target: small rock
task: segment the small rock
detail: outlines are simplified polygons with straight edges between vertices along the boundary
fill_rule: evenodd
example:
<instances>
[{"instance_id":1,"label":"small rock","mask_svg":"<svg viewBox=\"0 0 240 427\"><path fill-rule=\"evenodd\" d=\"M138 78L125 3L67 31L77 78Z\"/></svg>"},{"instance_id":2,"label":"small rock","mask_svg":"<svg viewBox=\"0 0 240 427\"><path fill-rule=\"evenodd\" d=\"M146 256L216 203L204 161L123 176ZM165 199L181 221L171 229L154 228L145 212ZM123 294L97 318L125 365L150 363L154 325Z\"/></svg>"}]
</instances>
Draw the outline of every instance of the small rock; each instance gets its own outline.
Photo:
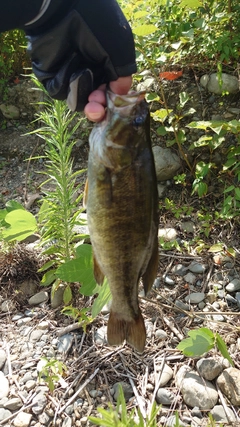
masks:
<instances>
[{"instance_id":1,"label":"small rock","mask_svg":"<svg viewBox=\"0 0 240 427\"><path fill-rule=\"evenodd\" d=\"M39 329L35 329L31 332L30 337L30 342L36 343L35 342L39 340L40 340L40 339L42 336L44 332L44 331Z\"/></svg>"},{"instance_id":2,"label":"small rock","mask_svg":"<svg viewBox=\"0 0 240 427\"><path fill-rule=\"evenodd\" d=\"M12 415L12 413L8 410L0 407L0 422Z\"/></svg>"},{"instance_id":3,"label":"small rock","mask_svg":"<svg viewBox=\"0 0 240 427\"><path fill-rule=\"evenodd\" d=\"M218 400L218 393L212 383L207 380L203 379L195 372L191 371L192 372L187 372L182 382L181 387L181 391L184 401L188 406L193 407L197 406L202 410L206 410L211 409L215 406Z\"/></svg>"},{"instance_id":4,"label":"small rock","mask_svg":"<svg viewBox=\"0 0 240 427\"><path fill-rule=\"evenodd\" d=\"M103 326L99 328L98 328L95 333L95 343L98 345L103 345L107 344L107 326Z\"/></svg>"},{"instance_id":5,"label":"small rock","mask_svg":"<svg viewBox=\"0 0 240 427\"><path fill-rule=\"evenodd\" d=\"M23 411L17 414L15 420L14 418L13 425L16 427L28 427L30 423L32 418L32 414L27 413Z\"/></svg>"},{"instance_id":6,"label":"small rock","mask_svg":"<svg viewBox=\"0 0 240 427\"><path fill-rule=\"evenodd\" d=\"M9 390L9 384L8 379L7 379L2 371L0 371L0 399L1 399L8 396Z\"/></svg>"},{"instance_id":7,"label":"small rock","mask_svg":"<svg viewBox=\"0 0 240 427\"><path fill-rule=\"evenodd\" d=\"M47 301L48 299L48 293L46 291L42 291L32 296L28 301L29 305L33 306L38 305L42 303Z\"/></svg>"},{"instance_id":8,"label":"small rock","mask_svg":"<svg viewBox=\"0 0 240 427\"><path fill-rule=\"evenodd\" d=\"M8 119L12 119L16 120L19 119L20 115L20 112L17 106L11 105L1 104L0 106L0 110L5 118Z\"/></svg>"},{"instance_id":9,"label":"small rock","mask_svg":"<svg viewBox=\"0 0 240 427\"><path fill-rule=\"evenodd\" d=\"M41 424L48 426L50 424L51 420L52 416L51 418L46 412L44 412L38 416L38 419Z\"/></svg>"},{"instance_id":10,"label":"small rock","mask_svg":"<svg viewBox=\"0 0 240 427\"><path fill-rule=\"evenodd\" d=\"M2 369L6 361L7 357L5 351L2 349L0 349L0 370Z\"/></svg>"},{"instance_id":11,"label":"small rock","mask_svg":"<svg viewBox=\"0 0 240 427\"><path fill-rule=\"evenodd\" d=\"M70 350L74 340L74 338L72 334L66 334L59 337L59 340L57 348L60 353L68 353Z\"/></svg>"},{"instance_id":12,"label":"small rock","mask_svg":"<svg viewBox=\"0 0 240 427\"><path fill-rule=\"evenodd\" d=\"M28 380L25 384L25 388L28 392L29 391L35 388L36 384L36 381L34 380Z\"/></svg>"},{"instance_id":13,"label":"small rock","mask_svg":"<svg viewBox=\"0 0 240 427\"><path fill-rule=\"evenodd\" d=\"M98 395L98 391L93 389L94 390L90 390L89 393L89 394L92 398L96 398Z\"/></svg>"},{"instance_id":14,"label":"small rock","mask_svg":"<svg viewBox=\"0 0 240 427\"><path fill-rule=\"evenodd\" d=\"M168 335L167 334L164 330L160 329L157 329L155 333L155 337L160 340L164 340L167 339Z\"/></svg>"},{"instance_id":15,"label":"small rock","mask_svg":"<svg viewBox=\"0 0 240 427\"><path fill-rule=\"evenodd\" d=\"M158 193L158 197L159 199L163 199L165 197L167 189L166 185L159 183L157 185Z\"/></svg>"},{"instance_id":16,"label":"small rock","mask_svg":"<svg viewBox=\"0 0 240 427\"><path fill-rule=\"evenodd\" d=\"M15 307L15 305L13 301L11 300L6 300L4 301L3 301L1 305L0 310L1 311L5 313L7 313L13 311L14 311Z\"/></svg>"},{"instance_id":17,"label":"small rock","mask_svg":"<svg viewBox=\"0 0 240 427\"><path fill-rule=\"evenodd\" d=\"M186 304L180 300L176 300L175 302L175 306L176 306L181 309L185 311L189 311L190 309L189 305L187 304Z\"/></svg>"},{"instance_id":18,"label":"small rock","mask_svg":"<svg viewBox=\"0 0 240 427\"><path fill-rule=\"evenodd\" d=\"M187 270L187 266L186 268L185 266L181 264L176 264L178 265L173 266L172 270L171 270L173 274L179 275L180 276L184 276Z\"/></svg>"},{"instance_id":19,"label":"small rock","mask_svg":"<svg viewBox=\"0 0 240 427\"><path fill-rule=\"evenodd\" d=\"M221 74L222 85L220 84L220 80L217 73L213 73L209 75L206 74L202 76L200 80L200 84L210 92L216 94L221 95L223 91L224 92L233 93L237 93L239 90L239 84L238 79L234 76L224 73Z\"/></svg>"},{"instance_id":20,"label":"small rock","mask_svg":"<svg viewBox=\"0 0 240 427\"><path fill-rule=\"evenodd\" d=\"M24 297L29 297L37 293L38 287L37 282L31 279L27 279L29 280L26 280L19 285L19 292L23 294Z\"/></svg>"},{"instance_id":21,"label":"small rock","mask_svg":"<svg viewBox=\"0 0 240 427\"><path fill-rule=\"evenodd\" d=\"M63 297L65 289L65 288L64 284L60 283L57 288L54 292L51 292L51 306L53 309L57 308L63 304Z\"/></svg>"},{"instance_id":22,"label":"small rock","mask_svg":"<svg viewBox=\"0 0 240 427\"><path fill-rule=\"evenodd\" d=\"M202 413L198 407L196 406L191 410L191 414L193 417L197 417L201 419L203 415L202 414Z\"/></svg>"},{"instance_id":23,"label":"small rock","mask_svg":"<svg viewBox=\"0 0 240 427\"><path fill-rule=\"evenodd\" d=\"M20 398L12 398L10 399L4 404L4 408L9 410L11 411L15 411L22 407L22 402Z\"/></svg>"},{"instance_id":24,"label":"small rock","mask_svg":"<svg viewBox=\"0 0 240 427\"><path fill-rule=\"evenodd\" d=\"M64 418L62 425L62 427L72 427L72 419L69 417L65 417L67 418Z\"/></svg>"},{"instance_id":25,"label":"small rock","mask_svg":"<svg viewBox=\"0 0 240 427\"><path fill-rule=\"evenodd\" d=\"M198 361L196 365L199 373L202 377L210 381L217 377L219 375L220 375L223 370L223 364L221 359L216 359L212 357L208 357L210 358L203 358L199 360Z\"/></svg>"},{"instance_id":26,"label":"small rock","mask_svg":"<svg viewBox=\"0 0 240 427\"><path fill-rule=\"evenodd\" d=\"M158 230L158 236L159 238L163 238L164 241L174 241L176 239L177 235L177 231L173 228L163 228Z\"/></svg>"},{"instance_id":27,"label":"small rock","mask_svg":"<svg viewBox=\"0 0 240 427\"><path fill-rule=\"evenodd\" d=\"M225 289L229 292L235 292L239 290L240 290L240 280L238 279L233 279L226 287Z\"/></svg>"},{"instance_id":28,"label":"small rock","mask_svg":"<svg viewBox=\"0 0 240 427\"><path fill-rule=\"evenodd\" d=\"M184 280L188 283L193 285L195 283L196 279L196 276L192 273L191 272L187 273L184 277Z\"/></svg>"},{"instance_id":29,"label":"small rock","mask_svg":"<svg viewBox=\"0 0 240 427\"><path fill-rule=\"evenodd\" d=\"M114 394L113 396L115 400L116 401L117 401L119 393L119 388L121 384L123 392L123 393L126 400L127 402L133 395L133 390L131 386L128 383L124 382L118 382L113 385Z\"/></svg>"},{"instance_id":30,"label":"small rock","mask_svg":"<svg viewBox=\"0 0 240 427\"><path fill-rule=\"evenodd\" d=\"M188 303L193 304L197 304L204 300L205 296L206 295L202 292L197 292L195 293L191 293L185 297L185 301Z\"/></svg>"},{"instance_id":31,"label":"small rock","mask_svg":"<svg viewBox=\"0 0 240 427\"><path fill-rule=\"evenodd\" d=\"M226 407L227 411L227 415L222 405L217 405L210 411L212 415L214 420L217 421L226 423L231 422L235 422L236 420L236 418L233 411L228 407Z\"/></svg>"},{"instance_id":32,"label":"small rock","mask_svg":"<svg viewBox=\"0 0 240 427\"><path fill-rule=\"evenodd\" d=\"M164 426L169 427L177 427L175 426L182 427L186 427L186 424L174 415L173 415L169 417L165 420Z\"/></svg>"},{"instance_id":33,"label":"small rock","mask_svg":"<svg viewBox=\"0 0 240 427\"><path fill-rule=\"evenodd\" d=\"M173 375L173 370L166 364L164 364L164 365L161 376L159 383L159 387L163 387L172 379ZM158 369L158 367L155 368Z\"/></svg>"},{"instance_id":34,"label":"small rock","mask_svg":"<svg viewBox=\"0 0 240 427\"><path fill-rule=\"evenodd\" d=\"M237 305L239 308L240 310L240 292L238 292L235 294Z\"/></svg>"},{"instance_id":35,"label":"small rock","mask_svg":"<svg viewBox=\"0 0 240 427\"><path fill-rule=\"evenodd\" d=\"M49 322L47 321L43 321L38 324L38 329L43 330L45 330L49 328Z\"/></svg>"},{"instance_id":36,"label":"small rock","mask_svg":"<svg viewBox=\"0 0 240 427\"><path fill-rule=\"evenodd\" d=\"M189 233L194 233L195 229L195 224L191 221L182 221L180 225L181 228L184 232Z\"/></svg>"},{"instance_id":37,"label":"small rock","mask_svg":"<svg viewBox=\"0 0 240 427\"><path fill-rule=\"evenodd\" d=\"M156 396L156 400L158 404L169 405L171 405L173 402L175 398L174 392L173 394L170 390L163 388L159 388L157 393Z\"/></svg>"},{"instance_id":38,"label":"small rock","mask_svg":"<svg viewBox=\"0 0 240 427\"><path fill-rule=\"evenodd\" d=\"M181 167L181 161L179 157L173 152L168 148L163 148L159 146L154 146L152 150L153 152L156 170L157 178L158 181L165 181L172 178L176 175L176 173Z\"/></svg>"},{"instance_id":39,"label":"small rock","mask_svg":"<svg viewBox=\"0 0 240 427\"><path fill-rule=\"evenodd\" d=\"M39 393L34 397L32 401L35 404L32 407L32 412L36 415L37 415L41 414L44 410L47 403L47 399L45 395L41 393Z\"/></svg>"},{"instance_id":40,"label":"small rock","mask_svg":"<svg viewBox=\"0 0 240 427\"><path fill-rule=\"evenodd\" d=\"M236 405L239 406L240 404L240 371L236 368L231 367L226 369L222 372L222 373L217 379L217 384L222 392L224 394L225 394L232 404L232 405Z\"/></svg>"},{"instance_id":41,"label":"small rock","mask_svg":"<svg viewBox=\"0 0 240 427\"><path fill-rule=\"evenodd\" d=\"M200 274L205 272L206 270L206 265L202 264L203 263L198 263L194 261L188 266L188 269L193 273Z\"/></svg>"},{"instance_id":42,"label":"small rock","mask_svg":"<svg viewBox=\"0 0 240 427\"><path fill-rule=\"evenodd\" d=\"M166 276L164 277L164 281L167 285L171 286L174 286L175 285L175 281L168 276Z\"/></svg>"}]
</instances>

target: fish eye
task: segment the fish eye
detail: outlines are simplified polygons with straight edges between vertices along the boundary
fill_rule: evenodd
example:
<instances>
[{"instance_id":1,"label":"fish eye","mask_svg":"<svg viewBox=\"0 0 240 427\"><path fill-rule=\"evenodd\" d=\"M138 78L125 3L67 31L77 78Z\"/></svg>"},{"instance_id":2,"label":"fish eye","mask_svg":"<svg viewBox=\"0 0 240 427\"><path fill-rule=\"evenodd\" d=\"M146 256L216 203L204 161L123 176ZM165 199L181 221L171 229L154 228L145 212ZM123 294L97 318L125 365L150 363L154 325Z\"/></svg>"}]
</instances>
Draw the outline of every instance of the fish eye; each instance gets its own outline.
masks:
<instances>
[{"instance_id":1,"label":"fish eye","mask_svg":"<svg viewBox=\"0 0 240 427\"><path fill-rule=\"evenodd\" d=\"M134 126L138 127L143 125L144 124L145 118L142 116L138 116L136 117L135 117L132 123Z\"/></svg>"}]
</instances>

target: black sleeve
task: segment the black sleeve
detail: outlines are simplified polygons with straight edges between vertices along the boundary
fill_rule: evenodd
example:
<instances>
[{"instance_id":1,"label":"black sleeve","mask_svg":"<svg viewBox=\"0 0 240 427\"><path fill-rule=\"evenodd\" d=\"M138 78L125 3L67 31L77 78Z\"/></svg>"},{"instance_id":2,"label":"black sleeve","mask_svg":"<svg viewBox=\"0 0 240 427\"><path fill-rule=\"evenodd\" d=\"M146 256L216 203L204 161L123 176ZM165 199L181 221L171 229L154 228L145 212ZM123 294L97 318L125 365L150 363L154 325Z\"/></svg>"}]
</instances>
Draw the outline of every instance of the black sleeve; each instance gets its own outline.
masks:
<instances>
[{"instance_id":1,"label":"black sleeve","mask_svg":"<svg viewBox=\"0 0 240 427\"><path fill-rule=\"evenodd\" d=\"M17 28L23 28L24 24L32 20L38 13L41 7L43 0L0 0L0 32L1 32Z\"/></svg>"}]
</instances>

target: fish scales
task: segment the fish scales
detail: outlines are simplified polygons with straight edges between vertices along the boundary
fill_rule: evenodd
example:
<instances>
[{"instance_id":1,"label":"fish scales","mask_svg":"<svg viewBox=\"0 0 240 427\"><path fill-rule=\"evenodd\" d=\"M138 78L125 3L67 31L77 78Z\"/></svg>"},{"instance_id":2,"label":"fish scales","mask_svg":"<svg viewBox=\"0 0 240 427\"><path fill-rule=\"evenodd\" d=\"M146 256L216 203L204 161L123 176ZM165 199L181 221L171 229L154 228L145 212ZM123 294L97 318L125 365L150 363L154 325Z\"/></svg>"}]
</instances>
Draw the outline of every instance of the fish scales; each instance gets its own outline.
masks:
<instances>
[{"instance_id":1,"label":"fish scales","mask_svg":"<svg viewBox=\"0 0 240 427\"><path fill-rule=\"evenodd\" d=\"M108 280L112 296L112 302L108 325L108 341L110 345L119 345L125 340L141 353L144 349L146 337L145 327L138 301L138 285L141 277L143 282L145 293L150 289L157 273L158 263L158 202L157 183L150 137L150 122L148 106L142 93L134 93L122 96L116 95L108 90L107 95L107 114L105 120L94 127L90 137L90 148L88 166L88 181L86 198L88 225L93 249L94 265L94 272L97 283L102 284L105 275Z\"/></svg>"}]
</instances>

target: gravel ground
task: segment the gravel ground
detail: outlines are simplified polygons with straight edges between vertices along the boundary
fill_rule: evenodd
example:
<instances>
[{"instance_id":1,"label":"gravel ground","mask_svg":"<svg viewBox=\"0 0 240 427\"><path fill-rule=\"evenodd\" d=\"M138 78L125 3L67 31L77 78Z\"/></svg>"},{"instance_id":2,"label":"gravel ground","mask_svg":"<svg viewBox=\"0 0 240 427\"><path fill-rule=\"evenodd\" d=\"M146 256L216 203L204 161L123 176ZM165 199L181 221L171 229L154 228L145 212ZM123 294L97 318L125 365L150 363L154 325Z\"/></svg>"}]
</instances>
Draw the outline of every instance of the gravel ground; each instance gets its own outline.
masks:
<instances>
[{"instance_id":1,"label":"gravel ground","mask_svg":"<svg viewBox=\"0 0 240 427\"><path fill-rule=\"evenodd\" d=\"M14 264L14 257L0 257L0 269L4 264L4 272L1 277L0 318L0 425L20 427L34 426L39 427L55 425L67 427L91 425L88 416L97 414L97 406L108 408L108 402L116 403L118 382L123 384L128 409L138 408L144 416L149 413L153 400L162 405L157 422L159 426L169 427L175 424L175 410L179 412L181 426L206 427L209 411L216 421L216 426L239 426L240 412L240 357L240 283L239 230L237 220L234 225L230 222L215 228L210 232L209 245L216 243L220 235L227 247L235 247L236 258L227 253L193 252L160 249L159 274L147 299L141 295L140 300L147 330L147 345L142 356L126 345L117 348L109 347L106 340L106 328L108 316L108 308L84 331L69 318L62 315L60 309L52 309L50 302L50 289L42 289L39 284L38 266L41 261L36 250L24 244L20 248L22 263ZM33 212L37 212L36 194L41 196L40 184L43 180L38 171L44 170L44 163L39 159L29 163L24 159L43 153L43 146L36 136L22 136L28 129L32 113L26 100L19 120L8 121L6 130L1 130L0 163L0 208L4 207L7 200L26 201ZM186 358L176 348L189 330L204 326L220 334L224 340L234 364L234 369L216 348L210 351L202 357ZM166 242L171 234L183 246L199 234L199 225L195 216L184 216L177 219L165 212L160 217L160 232ZM239 118L239 101L235 97L227 101L227 105L221 105L218 97L202 92L199 101L199 89L194 82L182 81L194 96L194 108L205 112L205 119L217 115L232 114L234 118ZM55 383L54 391L49 392L49 378L39 379L39 372L43 372L43 358L63 362L66 368ZM75 168L86 167L88 148L87 143L75 151ZM169 198L180 199L183 205L188 199L189 193L180 194L177 186L172 183L167 189ZM174 105L179 82L174 82L168 92L168 101ZM76 288L74 303L80 308L91 305L92 301L80 298ZM233 114L227 111L228 107L235 108ZM197 204L196 199L191 198L190 204ZM9 269L6 275L6 265Z\"/></svg>"}]
</instances>

